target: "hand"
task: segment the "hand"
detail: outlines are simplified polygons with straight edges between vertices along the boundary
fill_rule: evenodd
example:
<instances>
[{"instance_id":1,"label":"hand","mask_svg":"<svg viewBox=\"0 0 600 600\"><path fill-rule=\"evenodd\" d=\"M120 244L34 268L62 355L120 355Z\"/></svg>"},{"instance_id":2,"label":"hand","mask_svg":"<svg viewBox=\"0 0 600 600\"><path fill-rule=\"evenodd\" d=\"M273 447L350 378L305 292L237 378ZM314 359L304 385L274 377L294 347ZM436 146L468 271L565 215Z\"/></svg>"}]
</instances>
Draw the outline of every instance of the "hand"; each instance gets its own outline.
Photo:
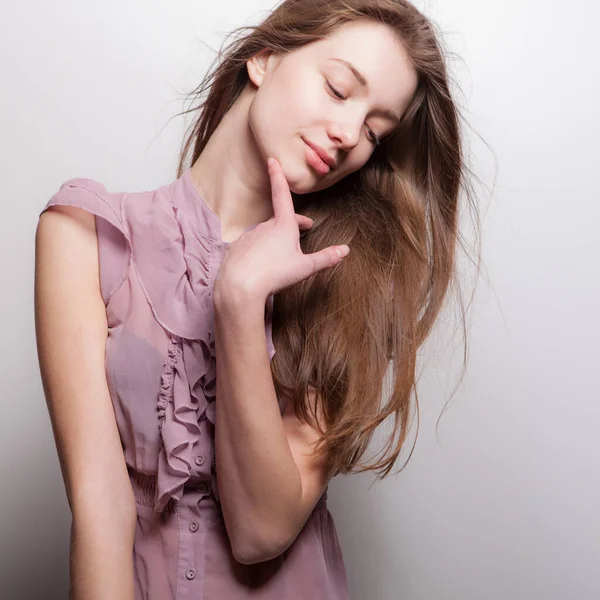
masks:
<instances>
[{"instance_id":1,"label":"hand","mask_svg":"<svg viewBox=\"0 0 600 600\"><path fill-rule=\"evenodd\" d=\"M268 296L307 278L317 272L337 265L349 252L348 245L332 246L311 254L303 254L300 245L300 229L311 229L313 222L311 218L295 213L292 197L283 171L278 161L269 157L268 164L272 195L273 217L243 234L229 245L214 285L251 293L266 300Z\"/></svg>"}]
</instances>

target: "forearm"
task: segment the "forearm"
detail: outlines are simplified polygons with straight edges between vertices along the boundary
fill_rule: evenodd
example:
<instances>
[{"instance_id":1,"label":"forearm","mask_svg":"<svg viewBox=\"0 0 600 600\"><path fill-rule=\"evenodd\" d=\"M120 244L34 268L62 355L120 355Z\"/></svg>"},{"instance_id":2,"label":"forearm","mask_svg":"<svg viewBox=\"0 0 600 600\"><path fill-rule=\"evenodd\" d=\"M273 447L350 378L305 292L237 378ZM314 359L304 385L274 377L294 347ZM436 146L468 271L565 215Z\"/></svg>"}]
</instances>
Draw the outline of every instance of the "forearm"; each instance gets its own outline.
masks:
<instances>
[{"instance_id":1,"label":"forearm","mask_svg":"<svg viewBox=\"0 0 600 600\"><path fill-rule=\"evenodd\" d=\"M215 439L217 471L222 508L230 539L239 556L246 557L266 555L284 541L302 495L301 478L285 434L272 378L266 344L264 320L264 301L253 299L234 290L215 289L215 338L217 361L217 413Z\"/></svg>"},{"instance_id":2,"label":"forearm","mask_svg":"<svg viewBox=\"0 0 600 600\"><path fill-rule=\"evenodd\" d=\"M133 552L134 526L129 522L116 518L108 512L103 517L101 511L87 511L74 517L71 524L70 571L70 587L69 600L134 600Z\"/></svg>"}]
</instances>

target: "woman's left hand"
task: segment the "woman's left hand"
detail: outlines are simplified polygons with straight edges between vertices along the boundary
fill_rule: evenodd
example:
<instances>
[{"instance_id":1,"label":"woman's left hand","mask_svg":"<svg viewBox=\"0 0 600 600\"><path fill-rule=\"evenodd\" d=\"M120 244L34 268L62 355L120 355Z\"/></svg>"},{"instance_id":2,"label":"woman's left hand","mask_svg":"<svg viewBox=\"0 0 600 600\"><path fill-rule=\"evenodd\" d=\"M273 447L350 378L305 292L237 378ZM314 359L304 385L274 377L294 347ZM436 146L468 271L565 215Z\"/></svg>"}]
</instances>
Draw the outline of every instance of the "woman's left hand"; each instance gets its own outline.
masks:
<instances>
[{"instance_id":1,"label":"woman's left hand","mask_svg":"<svg viewBox=\"0 0 600 600\"><path fill-rule=\"evenodd\" d=\"M269 157L268 167L271 184L273 215L270 219L245 232L229 245L215 282L215 297L222 290L226 290L225 294L233 290L266 300L268 296L309 277L319 271L335 266L349 253L348 245L331 246L311 254L303 254L300 245L300 229L311 229L313 222L311 218L295 213L292 196L283 171L278 161Z\"/></svg>"}]
</instances>

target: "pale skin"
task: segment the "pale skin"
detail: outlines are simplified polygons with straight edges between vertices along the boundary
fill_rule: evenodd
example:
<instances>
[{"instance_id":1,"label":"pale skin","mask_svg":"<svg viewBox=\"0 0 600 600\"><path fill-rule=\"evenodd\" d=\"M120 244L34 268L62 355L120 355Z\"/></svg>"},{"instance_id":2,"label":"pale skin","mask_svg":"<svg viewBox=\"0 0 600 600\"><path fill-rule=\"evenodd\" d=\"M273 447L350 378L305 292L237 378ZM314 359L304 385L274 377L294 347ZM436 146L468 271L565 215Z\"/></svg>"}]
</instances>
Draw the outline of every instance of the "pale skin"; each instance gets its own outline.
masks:
<instances>
[{"instance_id":1,"label":"pale skin","mask_svg":"<svg viewBox=\"0 0 600 600\"><path fill-rule=\"evenodd\" d=\"M223 513L236 558L248 564L272 557L291 545L331 477L321 464L307 458L318 432L297 420L291 411L279 412L268 361L263 312L267 295L339 262L332 247L316 255L302 255L298 242L300 229L310 227L310 220L295 214L288 190L301 193L325 188L364 165L374 149L370 131L383 138L395 125L379 111L404 112L416 87L416 76L394 34L381 24L362 23L345 26L330 37L281 57L264 51L246 63L251 81L221 122L191 171L192 181L220 221L223 241L232 241L215 282L215 331L218 361L217 390L216 456ZM71 545L71 600L109 598L133 599L132 549L136 523L136 507L125 464L104 371L107 330L105 307L100 292L97 243L94 216L76 207L54 207L41 215L36 234L35 308L37 344L42 378L73 519ZM339 160L336 168L323 176L305 161L305 139L320 145ZM348 60L367 78L369 89L360 86L349 69L330 57ZM346 97L342 101L326 86L324 76ZM266 164L269 157L276 159L272 172ZM243 230L258 222L258 227L241 235Z\"/></svg>"}]
</instances>

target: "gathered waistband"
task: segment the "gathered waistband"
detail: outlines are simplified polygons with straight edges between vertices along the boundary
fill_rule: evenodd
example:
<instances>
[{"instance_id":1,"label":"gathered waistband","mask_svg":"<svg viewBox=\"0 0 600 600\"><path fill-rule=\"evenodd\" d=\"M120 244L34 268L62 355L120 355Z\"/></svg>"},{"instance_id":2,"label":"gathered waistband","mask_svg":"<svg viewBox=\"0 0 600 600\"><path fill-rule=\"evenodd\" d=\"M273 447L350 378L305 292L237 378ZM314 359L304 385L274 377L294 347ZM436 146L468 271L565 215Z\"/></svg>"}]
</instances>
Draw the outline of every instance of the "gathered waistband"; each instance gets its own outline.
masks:
<instances>
[{"instance_id":1,"label":"gathered waistband","mask_svg":"<svg viewBox=\"0 0 600 600\"><path fill-rule=\"evenodd\" d=\"M135 500L139 504L143 506L153 507L156 494L157 477L154 475L147 475L139 472L128 466L128 470ZM317 503L315 508L327 507L327 488L326 488ZM176 511L177 501L171 498L166 505L164 511L173 513ZM214 507L220 511L220 507L211 491L210 495L204 498L209 506L212 500ZM194 488L198 485L198 481L189 480L184 487L188 489Z\"/></svg>"},{"instance_id":2,"label":"gathered waistband","mask_svg":"<svg viewBox=\"0 0 600 600\"><path fill-rule=\"evenodd\" d=\"M157 477L153 475L148 475L139 472L128 466L128 470L134 496L136 503L144 506L153 507L155 502L157 482ZM163 510L166 512L174 513L176 509L177 503L174 499L170 499Z\"/></svg>"}]
</instances>

